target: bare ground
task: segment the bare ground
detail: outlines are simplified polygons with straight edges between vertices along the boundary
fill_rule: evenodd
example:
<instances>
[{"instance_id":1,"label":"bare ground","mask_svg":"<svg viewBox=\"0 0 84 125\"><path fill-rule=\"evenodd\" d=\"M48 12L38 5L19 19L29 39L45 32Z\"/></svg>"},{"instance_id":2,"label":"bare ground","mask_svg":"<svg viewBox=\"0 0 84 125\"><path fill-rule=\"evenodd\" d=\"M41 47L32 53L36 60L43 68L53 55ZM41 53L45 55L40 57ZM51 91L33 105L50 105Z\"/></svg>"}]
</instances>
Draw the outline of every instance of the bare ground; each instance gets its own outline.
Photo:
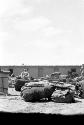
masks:
<instances>
[{"instance_id":1,"label":"bare ground","mask_svg":"<svg viewBox=\"0 0 84 125\"><path fill-rule=\"evenodd\" d=\"M13 88L9 88L8 91L9 94L12 94L8 96L2 96L1 94L0 99L0 111L3 112L21 113L38 113L53 114L57 114L68 115L83 114L84 114L84 99L80 99L76 98L75 97L76 103L69 103L71 104L63 103L47 102L41 102L37 103L36 101L36 103L26 102L20 97L20 92L15 91L15 89Z\"/></svg>"}]
</instances>

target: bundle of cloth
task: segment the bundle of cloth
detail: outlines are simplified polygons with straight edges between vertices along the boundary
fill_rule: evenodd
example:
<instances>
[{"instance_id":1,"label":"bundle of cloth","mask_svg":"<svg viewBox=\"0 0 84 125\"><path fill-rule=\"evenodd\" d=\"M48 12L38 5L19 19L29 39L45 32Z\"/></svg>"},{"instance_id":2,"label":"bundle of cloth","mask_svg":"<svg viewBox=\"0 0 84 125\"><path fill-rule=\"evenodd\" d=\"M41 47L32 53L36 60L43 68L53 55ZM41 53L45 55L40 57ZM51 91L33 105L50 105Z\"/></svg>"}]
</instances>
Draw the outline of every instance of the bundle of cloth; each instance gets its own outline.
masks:
<instances>
[{"instance_id":1,"label":"bundle of cloth","mask_svg":"<svg viewBox=\"0 0 84 125\"><path fill-rule=\"evenodd\" d=\"M35 85L33 82L33 84L25 86L21 88L21 97L27 102L35 102L43 100L41 99L46 99L50 101L51 100L51 96L53 92L54 92L56 87L54 85L50 85L46 84L48 85L40 84L38 82L37 86L35 82Z\"/></svg>"},{"instance_id":2,"label":"bundle of cloth","mask_svg":"<svg viewBox=\"0 0 84 125\"><path fill-rule=\"evenodd\" d=\"M65 85L58 85L57 84L56 89L52 95L52 97L51 97L54 102L61 103L74 103L75 101L74 94L75 96L75 87L73 85L67 84L63 84Z\"/></svg>"},{"instance_id":3,"label":"bundle of cloth","mask_svg":"<svg viewBox=\"0 0 84 125\"><path fill-rule=\"evenodd\" d=\"M53 101L57 103L74 103L75 102L74 93L74 92L67 89L65 90L56 90L54 94L53 92L52 99Z\"/></svg>"}]
</instances>

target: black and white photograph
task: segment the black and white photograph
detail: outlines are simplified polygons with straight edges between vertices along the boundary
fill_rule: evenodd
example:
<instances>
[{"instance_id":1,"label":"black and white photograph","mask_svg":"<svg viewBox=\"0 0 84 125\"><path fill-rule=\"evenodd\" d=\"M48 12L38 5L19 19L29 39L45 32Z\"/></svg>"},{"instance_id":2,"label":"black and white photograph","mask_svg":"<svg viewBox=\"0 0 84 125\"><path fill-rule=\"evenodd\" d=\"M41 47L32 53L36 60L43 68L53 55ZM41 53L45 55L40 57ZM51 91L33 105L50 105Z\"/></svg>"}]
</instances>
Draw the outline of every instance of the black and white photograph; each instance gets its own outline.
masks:
<instances>
[{"instance_id":1,"label":"black and white photograph","mask_svg":"<svg viewBox=\"0 0 84 125\"><path fill-rule=\"evenodd\" d=\"M0 112L5 114L9 113L12 114L34 114L55 115L67 116L84 115L84 0L0 0Z\"/></svg>"}]
</instances>

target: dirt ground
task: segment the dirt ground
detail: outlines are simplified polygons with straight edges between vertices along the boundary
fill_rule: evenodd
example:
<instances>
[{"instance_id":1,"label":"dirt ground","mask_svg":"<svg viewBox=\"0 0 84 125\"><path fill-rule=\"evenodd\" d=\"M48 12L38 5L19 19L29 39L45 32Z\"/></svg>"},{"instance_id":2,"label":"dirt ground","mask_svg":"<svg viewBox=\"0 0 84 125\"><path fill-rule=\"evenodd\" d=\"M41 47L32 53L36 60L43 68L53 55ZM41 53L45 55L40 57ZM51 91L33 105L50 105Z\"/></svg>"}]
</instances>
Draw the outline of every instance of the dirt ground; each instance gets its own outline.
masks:
<instances>
[{"instance_id":1,"label":"dirt ground","mask_svg":"<svg viewBox=\"0 0 84 125\"><path fill-rule=\"evenodd\" d=\"M63 103L47 102L41 102L37 103L36 101L36 103L26 102L20 97L20 92L15 91L15 89L13 88L9 88L8 91L8 93L11 95L7 96L0 95L0 111L3 112L21 113L38 113L53 114L57 114L68 115L72 115L79 114L77 115L84 114L84 99L80 99L76 98L75 97L76 103L66 104L68 103Z\"/></svg>"}]
</instances>

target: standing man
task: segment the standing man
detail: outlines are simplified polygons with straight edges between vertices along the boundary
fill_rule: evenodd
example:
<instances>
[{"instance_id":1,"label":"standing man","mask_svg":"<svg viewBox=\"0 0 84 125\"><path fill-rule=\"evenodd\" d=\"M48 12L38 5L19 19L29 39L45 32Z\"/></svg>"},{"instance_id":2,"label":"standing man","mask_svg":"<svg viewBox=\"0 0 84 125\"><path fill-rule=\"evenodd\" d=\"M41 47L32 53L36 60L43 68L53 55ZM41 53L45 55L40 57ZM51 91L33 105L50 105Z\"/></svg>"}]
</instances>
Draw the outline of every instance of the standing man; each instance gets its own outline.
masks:
<instances>
[{"instance_id":1,"label":"standing man","mask_svg":"<svg viewBox=\"0 0 84 125\"><path fill-rule=\"evenodd\" d=\"M29 78L29 74L28 69L24 69L24 71L20 74L22 75L20 75L22 79L28 80Z\"/></svg>"}]
</instances>

